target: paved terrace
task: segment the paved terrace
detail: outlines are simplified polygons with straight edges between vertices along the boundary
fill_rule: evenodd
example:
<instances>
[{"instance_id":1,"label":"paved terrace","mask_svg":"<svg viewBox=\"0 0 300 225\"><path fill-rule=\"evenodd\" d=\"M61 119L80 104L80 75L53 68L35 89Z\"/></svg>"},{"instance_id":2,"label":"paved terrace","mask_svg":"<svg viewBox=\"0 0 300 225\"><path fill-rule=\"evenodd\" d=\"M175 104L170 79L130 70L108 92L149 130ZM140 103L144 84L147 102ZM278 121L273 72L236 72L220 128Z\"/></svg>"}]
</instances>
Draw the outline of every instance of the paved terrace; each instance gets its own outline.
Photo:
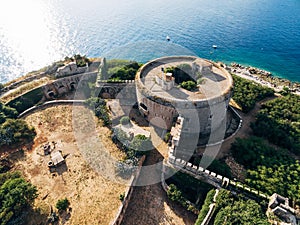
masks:
<instances>
[{"instance_id":1,"label":"paved terrace","mask_svg":"<svg viewBox=\"0 0 300 225\"><path fill-rule=\"evenodd\" d=\"M227 93L232 85L232 79L225 69L221 68L218 68L216 64L213 64L212 71L211 73L202 73L204 82L199 85L198 91L188 91L182 88L176 87L176 84L171 90L167 91L163 90L162 87L155 82L155 77L162 74L161 68L175 67L181 64L190 64L192 67L192 63L195 62L199 65L207 64L211 62L202 59L193 57L175 57L170 58L166 57L149 63L141 70L141 81L144 86L150 91L158 97L174 99L191 100L195 100L208 99L220 96L224 93Z\"/></svg>"}]
</instances>

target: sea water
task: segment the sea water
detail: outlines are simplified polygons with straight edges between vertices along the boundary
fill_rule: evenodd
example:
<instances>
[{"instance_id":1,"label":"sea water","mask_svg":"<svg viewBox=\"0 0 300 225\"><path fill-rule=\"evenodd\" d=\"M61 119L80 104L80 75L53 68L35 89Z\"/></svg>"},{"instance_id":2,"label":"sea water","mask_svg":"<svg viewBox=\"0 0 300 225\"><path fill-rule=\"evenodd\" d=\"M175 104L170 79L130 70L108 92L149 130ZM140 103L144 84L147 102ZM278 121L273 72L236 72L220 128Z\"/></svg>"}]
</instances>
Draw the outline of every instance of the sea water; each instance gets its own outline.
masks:
<instances>
[{"instance_id":1,"label":"sea water","mask_svg":"<svg viewBox=\"0 0 300 225\"><path fill-rule=\"evenodd\" d=\"M294 0L190 0L87 0L83 1L75 0L12 0L1 1L0 16L0 82L6 82L22 75L32 70L36 70L53 62L78 53L92 57L100 57L133 59L142 62L165 55L184 55L189 54L227 63L236 62L246 65L250 65L270 71L275 75L295 81L300 81L300 0ZM166 41L166 36L170 37L170 41ZM218 45L215 50L211 45Z\"/></svg>"}]
</instances>

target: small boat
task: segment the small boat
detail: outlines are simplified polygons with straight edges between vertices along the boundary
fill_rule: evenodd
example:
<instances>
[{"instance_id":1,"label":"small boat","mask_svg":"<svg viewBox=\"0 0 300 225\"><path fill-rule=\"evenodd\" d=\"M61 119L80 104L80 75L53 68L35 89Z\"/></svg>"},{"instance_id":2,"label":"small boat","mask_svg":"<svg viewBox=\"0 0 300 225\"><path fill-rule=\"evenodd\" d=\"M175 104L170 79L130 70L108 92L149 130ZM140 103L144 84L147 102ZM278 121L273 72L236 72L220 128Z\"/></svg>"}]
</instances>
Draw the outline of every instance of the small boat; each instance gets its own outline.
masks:
<instances>
[{"instance_id":1,"label":"small boat","mask_svg":"<svg viewBox=\"0 0 300 225\"><path fill-rule=\"evenodd\" d=\"M217 47L217 45L212 45L212 46L215 50Z\"/></svg>"},{"instance_id":2,"label":"small boat","mask_svg":"<svg viewBox=\"0 0 300 225\"><path fill-rule=\"evenodd\" d=\"M169 41L170 41L170 37L168 36L166 36L166 40Z\"/></svg>"}]
</instances>

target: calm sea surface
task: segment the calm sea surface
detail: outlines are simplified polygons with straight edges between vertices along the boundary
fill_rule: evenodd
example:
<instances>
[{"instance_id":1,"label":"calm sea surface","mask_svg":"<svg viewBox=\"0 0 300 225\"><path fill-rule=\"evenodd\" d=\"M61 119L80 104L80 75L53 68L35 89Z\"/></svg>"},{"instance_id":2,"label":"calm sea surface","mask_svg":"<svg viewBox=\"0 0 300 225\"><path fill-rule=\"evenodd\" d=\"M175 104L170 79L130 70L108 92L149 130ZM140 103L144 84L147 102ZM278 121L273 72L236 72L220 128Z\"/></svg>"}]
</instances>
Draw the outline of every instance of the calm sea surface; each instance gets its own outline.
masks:
<instances>
[{"instance_id":1,"label":"calm sea surface","mask_svg":"<svg viewBox=\"0 0 300 225\"><path fill-rule=\"evenodd\" d=\"M228 63L233 61L247 65L252 65L270 71L275 75L295 81L300 81L300 0L294 0L151 0L28 0L24 1L18 0L1 1L0 15L0 82L5 82L58 60L76 53L85 54L90 57L106 56L110 58L125 58L137 60L143 62L153 58L165 55L191 54L210 59L223 61ZM170 43L166 41L167 34L171 39ZM213 50L212 45L218 45L217 49Z\"/></svg>"}]
</instances>

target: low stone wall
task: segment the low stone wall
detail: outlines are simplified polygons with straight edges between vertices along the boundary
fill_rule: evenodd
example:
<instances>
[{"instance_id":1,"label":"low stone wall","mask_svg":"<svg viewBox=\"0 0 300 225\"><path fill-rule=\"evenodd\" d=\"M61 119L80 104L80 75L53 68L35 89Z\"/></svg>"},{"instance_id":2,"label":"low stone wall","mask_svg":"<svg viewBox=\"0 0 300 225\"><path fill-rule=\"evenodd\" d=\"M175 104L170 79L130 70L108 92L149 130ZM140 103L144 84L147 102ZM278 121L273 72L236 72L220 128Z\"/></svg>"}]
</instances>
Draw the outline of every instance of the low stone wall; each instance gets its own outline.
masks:
<instances>
[{"instance_id":1,"label":"low stone wall","mask_svg":"<svg viewBox=\"0 0 300 225\"><path fill-rule=\"evenodd\" d=\"M40 73L36 75L33 75L24 79L13 83L5 87L0 90L0 93L5 93L5 92L18 87L19 86L25 83L31 82L31 81L42 78L43 77L47 76L47 73L43 72Z\"/></svg>"},{"instance_id":2,"label":"low stone wall","mask_svg":"<svg viewBox=\"0 0 300 225\"><path fill-rule=\"evenodd\" d=\"M215 211L216 205L216 198L219 192L219 189L216 189L216 192L213 199L213 203L210 204L208 213L207 214L201 224L202 225L207 225L209 224L212 217Z\"/></svg>"},{"instance_id":3,"label":"low stone wall","mask_svg":"<svg viewBox=\"0 0 300 225\"><path fill-rule=\"evenodd\" d=\"M141 168L146 158L145 154L140 160L138 166L137 171L136 169L135 175L132 176L130 180L130 185L127 189L125 193L125 196L121 206L120 206L117 214L115 218L110 224L113 225L121 225L122 222L125 214L133 192L135 188L135 186L140 174Z\"/></svg>"},{"instance_id":4,"label":"low stone wall","mask_svg":"<svg viewBox=\"0 0 300 225\"><path fill-rule=\"evenodd\" d=\"M201 167L197 166L178 158L176 158L172 155L170 155L168 161L168 163L177 169L181 171L191 175L197 179L201 179L217 188L224 188L230 190L231 192L238 193L242 193L253 199L264 199L268 200L270 197L267 195L257 190L253 189L242 183L237 181L231 180L228 178L210 171Z\"/></svg>"},{"instance_id":5,"label":"low stone wall","mask_svg":"<svg viewBox=\"0 0 300 225\"><path fill-rule=\"evenodd\" d=\"M85 100L52 100L54 101L49 101L44 103L40 105L34 106L26 110L20 114L19 114L18 118L22 118L27 115L37 110L39 110L50 106L64 104L72 104L85 105Z\"/></svg>"}]
</instances>

